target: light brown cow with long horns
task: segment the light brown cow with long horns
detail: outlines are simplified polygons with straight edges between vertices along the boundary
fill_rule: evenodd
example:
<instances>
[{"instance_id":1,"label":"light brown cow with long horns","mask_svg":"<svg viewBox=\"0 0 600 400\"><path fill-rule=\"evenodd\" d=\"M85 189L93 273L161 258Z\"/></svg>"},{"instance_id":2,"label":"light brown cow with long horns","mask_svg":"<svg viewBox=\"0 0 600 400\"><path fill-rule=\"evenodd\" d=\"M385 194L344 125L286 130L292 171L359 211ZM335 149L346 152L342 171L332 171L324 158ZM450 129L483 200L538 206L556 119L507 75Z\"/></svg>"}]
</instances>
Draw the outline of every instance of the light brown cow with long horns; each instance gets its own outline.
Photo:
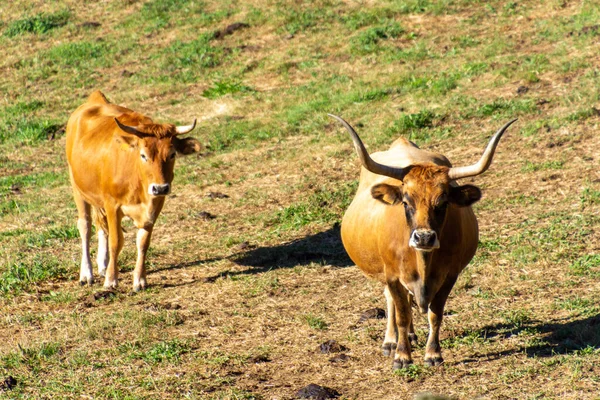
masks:
<instances>
[{"instance_id":1,"label":"light brown cow with long horns","mask_svg":"<svg viewBox=\"0 0 600 400\"><path fill-rule=\"evenodd\" d=\"M481 199L481 191L473 185L458 185L455 180L482 174L490 165L497 145L504 132L516 119L507 123L493 136L479 161L471 166L453 167L443 155L420 149L413 143L403 138L396 140L388 150L369 155L355 130L340 117L329 115L342 123L351 136L363 167L357 192L342 221L341 233L344 246L351 258L366 275L384 283L388 318L383 350L387 356L395 349L393 369L405 368L412 363L411 344L416 342L412 319L411 304L414 299L421 313L427 313L430 327L425 354L425 363L431 366L443 363L439 339L439 333L446 300L460 273L474 256L478 243L478 223L470 205Z\"/></svg>"},{"instance_id":2,"label":"light brown cow with long horns","mask_svg":"<svg viewBox=\"0 0 600 400\"><path fill-rule=\"evenodd\" d=\"M190 154L200 150L200 143L194 138L178 138L194 129L196 121L191 125L179 127L171 124L157 124L147 117L124 107L109 103L101 91L96 91L70 116L66 131L66 152L74 197L78 211L78 227L82 240L82 256L80 274L80 284L92 284L93 276L89 250L91 230L91 208L95 210L98 235L98 248L97 259L99 276L105 276L104 286L111 289L117 286L118 274L117 257L123 246L121 221L124 216L130 217L138 229L137 236L137 261L133 276L133 291L146 288L145 260L155 222L171 189L176 153Z\"/></svg>"}]
</instances>

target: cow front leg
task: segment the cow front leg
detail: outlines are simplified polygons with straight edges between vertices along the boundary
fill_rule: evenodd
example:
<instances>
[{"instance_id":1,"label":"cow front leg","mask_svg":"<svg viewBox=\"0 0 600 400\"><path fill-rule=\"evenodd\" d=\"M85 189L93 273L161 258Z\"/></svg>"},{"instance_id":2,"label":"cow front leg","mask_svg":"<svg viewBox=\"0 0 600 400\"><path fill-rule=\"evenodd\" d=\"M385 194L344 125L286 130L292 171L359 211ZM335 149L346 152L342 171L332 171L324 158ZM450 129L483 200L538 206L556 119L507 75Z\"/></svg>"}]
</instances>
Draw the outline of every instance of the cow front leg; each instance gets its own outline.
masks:
<instances>
[{"instance_id":1,"label":"cow front leg","mask_svg":"<svg viewBox=\"0 0 600 400\"><path fill-rule=\"evenodd\" d=\"M444 307L450 292L456 281L457 277L448 277L440 289L436 294L429 306L428 317L430 329L426 347L425 357L424 361L427 366L437 366L443 363L443 359L441 353L441 348L439 338L439 334L443 318Z\"/></svg>"},{"instance_id":2,"label":"cow front leg","mask_svg":"<svg viewBox=\"0 0 600 400\"><path fill-rule=\"evenodd\" d=\"M395 311L397 334L398 338L396 350L394 358L393 367L394 370L405 368L412 364L411 347L408 336L410 328L411 318L411 310L406 289L397 280L392 282L388 282L389 291L395 305Z\"/></svg>"},{"instance_id":3,"label":"cow front leg","mask_svg":"<svg viewBox=\"0 0 600 400\"><path fill-rule=\"evenodd\" d=\"M136 266L133 275L133 291L137 292L146 288L147 284L146 279L146 272L145 263L147 251L149 247L153 226L146 227L138 230L136 239L137 251L137 257Z\"/></svg>"},{"instance_id":4,"label":"cow front leg","mask_svg":"<svg viewBox=\"0 0 600 400\"><path fill-rule=\"evenodd\" d=\"M124 239L121 227L122 214L120 210L108 207L105 207L107 220L108 230L109 256L109 260L105 277L104 287L108 289L112 289L117 287L118 279L118 263L117 265L118 256L123 246Z\"/></svg>"},{"instance_id":5,"label":"cow front leg","mask_svg":"<svg viewBox=\"0 0 600 400\"><path fill-rule=\"evenodd\" d=\"M384 291L384 295L386 300L387 310L387 316L385 336L384 341L382 347L383 354L385 357L392 355L397 345L397 333L396 326L395 305L392 297L389 290L388 286L385 286Z\"/></svg>"}]
</instances>

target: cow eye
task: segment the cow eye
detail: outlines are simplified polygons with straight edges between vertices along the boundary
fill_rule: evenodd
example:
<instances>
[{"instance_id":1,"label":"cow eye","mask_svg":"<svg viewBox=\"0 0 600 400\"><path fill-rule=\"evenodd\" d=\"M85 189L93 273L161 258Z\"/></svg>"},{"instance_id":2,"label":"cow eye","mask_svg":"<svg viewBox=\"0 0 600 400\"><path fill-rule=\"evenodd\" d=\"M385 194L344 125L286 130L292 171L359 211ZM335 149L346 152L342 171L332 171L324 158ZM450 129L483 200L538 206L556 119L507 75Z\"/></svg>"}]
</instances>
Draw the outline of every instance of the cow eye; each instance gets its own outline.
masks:
<instances>
[{"instance_id":1,"label":"cow eye","mask_svg":"<svg viewBox=\"0 0 600 400\"><path fill-rule=\"evenodd\" d=\"M146 155L142 153L141 155L141 159L145 162L147 161L147 159Z\"/></svg>"}]
</instances>

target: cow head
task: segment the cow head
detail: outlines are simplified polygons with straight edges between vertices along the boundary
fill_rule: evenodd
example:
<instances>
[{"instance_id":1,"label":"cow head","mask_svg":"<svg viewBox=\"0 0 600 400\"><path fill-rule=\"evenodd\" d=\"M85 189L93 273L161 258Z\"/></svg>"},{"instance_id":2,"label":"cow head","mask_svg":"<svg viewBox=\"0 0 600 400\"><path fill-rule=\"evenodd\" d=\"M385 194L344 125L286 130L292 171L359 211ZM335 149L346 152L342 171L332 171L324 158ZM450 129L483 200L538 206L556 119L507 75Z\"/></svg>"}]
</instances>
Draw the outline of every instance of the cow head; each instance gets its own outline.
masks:
<instances>
[{"instance_id":1,"label":"cow head","mask_svg":"<svg viewBox=\"0 0 600 400\"><path fill-rule=\"evenodd\" d=\"M200 143L194 138L180 138L176 136L189 133L195 128L196 120L190 126L176 126L169 124L159 124L149 123L132 126L124 125L115 117L115 121L118 126L117 139L138 152L139 156L138 164L141 172L144 188L150 196L167 196L171 190L171 185L174 175L174 164L177 153L185 155L194 153L200 150Z\"/></svg>"},{"instance_id":2,"label":"cow head","mask_svg":"<svg viewBox=\"0 0 600 400\"><path fill-rule=\"evenodd\" d=\"M497 145L504 132L516 119L507 123L493 136L479 161L473 165L462 167L450 167L437 165L432 163L411 165L401 168L379 164L370 157L358 135L348 123L339 117L330 115L342 123L351 135L356 150L364 168L375 174L387 176L396 179L374 185L371 189L372 197L388 206L403 207L408 233L408 241L402 248L412 248L417 254L414 271L400 271L405 275L400 277L402 284L415 295L415 299L422 311L427 309L432 293L436 292L443 279L437 279L442 272L429 270L427 266L431 259L430 254L440 247L440 235L446 221L449 207L467 207L479 200L481 196L480 190L472 185L459 186L454 181L461 178L475 176L485 172L491 163Z\"/></svg>"},{"instance_id":3,"label":"cow head","mask_svg":"<svg viewBox=\"0 0 600 400\"><path fill-rule=\"evenodd\" d=\"M371 189L372 197L387 205L394 206L402 204L408 229L410 229L410 237L408 245L417 251L430 252L440 247L439 237L445 222L449 204L460 207L469 206L481 198L481 192L477 187L470 185L458 186L450 184L449 167L430 165L413 165L401 181L401 185L382 183L374 185Z\"/></svg>"}]
</instances>

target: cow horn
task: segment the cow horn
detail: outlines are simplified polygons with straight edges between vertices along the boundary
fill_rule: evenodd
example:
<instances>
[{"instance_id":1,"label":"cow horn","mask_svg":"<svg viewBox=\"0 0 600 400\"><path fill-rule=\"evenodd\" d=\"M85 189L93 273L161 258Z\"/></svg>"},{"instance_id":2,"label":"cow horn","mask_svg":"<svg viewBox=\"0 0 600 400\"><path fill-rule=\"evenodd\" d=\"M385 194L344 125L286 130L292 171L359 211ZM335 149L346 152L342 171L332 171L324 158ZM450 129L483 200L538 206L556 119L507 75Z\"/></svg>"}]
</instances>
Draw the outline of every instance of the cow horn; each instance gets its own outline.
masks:
<instances>
[{"instance_id":1,"label":"cow horn","mask_svg":"<svg viewBox=\"0 0 600 400\"><path fill-rule=\"evenodd\" d=\"M490 140L480 160L476 163L468 166L456 167L449 168L448 176L452 180L480 175L487 170L491 164L497 146L502 136L508 127L516 121L518 120L515 118L507 123L501 128L496 133Z\"/></svg>"},{"instance_id":2,"label":"cow horn","mask_svg":"<svg viewBox=\"0 0 600 400\"><path fill-rule=\"evenodd\" d=\"M128 133L139 137L146 136L146 134L140 131L135 127L122 124L116 117L114 119L120 129Z\"/></svg>"},{"instance_id":3,"label":"cow horn","mask_svg":"<svg viewBox=\"0 0 600 400\"><path fill-rule=\"evenodd\" d=\"M176 129L176 133L179 134L186 134L190 132L195 128L196 124L196 120L195 118L192 125L184 126L177 126Z\"/></svg>"},{"instance_id":4,"label":"cow horn","mask_svg":"<svg viewBox=\"0 0 600 400\"><path fill-rule=\"evenodd\" d=\"M402 180L412 167L408 166L403 168L392 167L377 163L370 157L361 140L350 124L340 117L331 114L327 114L331 117L336 119L343 124L350 134L351 137L358 155L364 168L373 173L390 177L400 180Z\"/></svg>"}]
</instances>

